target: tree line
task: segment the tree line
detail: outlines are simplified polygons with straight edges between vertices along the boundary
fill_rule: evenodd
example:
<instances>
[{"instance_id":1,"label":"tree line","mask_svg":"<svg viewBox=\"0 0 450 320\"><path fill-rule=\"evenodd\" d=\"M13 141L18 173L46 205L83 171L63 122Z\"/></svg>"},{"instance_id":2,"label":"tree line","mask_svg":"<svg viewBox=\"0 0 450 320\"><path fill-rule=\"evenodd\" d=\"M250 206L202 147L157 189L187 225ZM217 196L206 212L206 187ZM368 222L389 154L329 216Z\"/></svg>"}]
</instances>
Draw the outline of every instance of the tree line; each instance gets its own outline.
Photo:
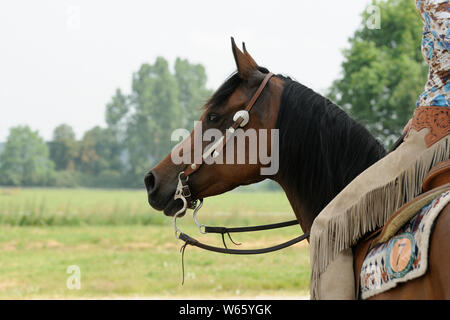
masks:
<instances>
[{"instance_id":1,"label":"tree line","mask_svg":"<svg viewBox=\"0 0 450 320\"><path fill-rule=\"evenodd\" d=\"M76 139L74 129L68 124L61 124L54 129L51 141L45 142L38 132L26 126L19 126L11 128L6 142L0 155L0 185L19 186L45 186L68 187L82 186L91 187L141 187L144 174L159 159L166 155L172 147L170 139L171 133L176 128L191 128L194 120L198 119L201 107L212 92L205 87L207 79L205 69L201 64L194 64L185 59L177 58L174 65L174 72L170 71L168 61L159 56L153 64L144 64L132 76L131 92L125 93L118 88L106 106L105 114L106 128L97 126L87 131L80 140Z\"/></svg>"},{"instance_id":2,"label":"tree line","mask_svg":"<svg viewBox=\"0 0 450 320\"><path fill-rule=\"evenodd\" d=\"M125 93L118 88L107 104L105 112L106 128L97 126L87 131L80 140L76 140L74 131L69 124L62 124L54 129L52 140L45 143L38 133L25 126L12 127L8 138L0 151L0 185L31 186L141 187L145 172L168 153L172 147L170 139L171 133L176 128L192 129L193 121L198 119L201 107L212 92L206 86L206 69L200 64L192 64L188 60L177 58L171 73L168 61L159 56L153 64L144 64L133 74L130 93ZM372 133L388 147L401 133L403 127L412 115L417 97L423 91L428 69L423 59L420 49L423 24L412 0L377 0L372 3L380 8L381 29L371 29L366 26L368 11L363 12L360 27L349 40L350 48L343 51L342 76L334 81L327 94L334 101L358 120L364 123Z\"/></svg>"}]
</instances>

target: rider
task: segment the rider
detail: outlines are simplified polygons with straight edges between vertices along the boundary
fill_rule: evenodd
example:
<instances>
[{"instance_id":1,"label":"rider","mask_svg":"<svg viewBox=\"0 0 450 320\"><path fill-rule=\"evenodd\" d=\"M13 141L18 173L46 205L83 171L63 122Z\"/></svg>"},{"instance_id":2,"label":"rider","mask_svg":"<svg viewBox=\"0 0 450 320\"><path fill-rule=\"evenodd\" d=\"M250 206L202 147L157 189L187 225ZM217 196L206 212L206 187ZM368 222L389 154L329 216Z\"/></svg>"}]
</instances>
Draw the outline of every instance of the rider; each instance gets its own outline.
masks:
<instances>
[{"instance_id":1,"label":"rider","mask_svg":"<svg viewBox=\"0 0 450 320\"><path fill-rule=\"evenodd\" d=\"M403 143L395 150L360 174L325 207L315 220L312 226L310 240L311 249L310 256L312 270L311 281L311 299L356 299L355 290L352 247L362 235L383 225L398 208L418 195L421 191L422 182L433 165L449 158L449 144L450 82L450 43L450 5L449 0L414 0L424 22L422 48L424 58L429 67L429 73L424 92L418 97L416 109L411 120L405 128L406 136Z\"/></svg>"}]
</instances>

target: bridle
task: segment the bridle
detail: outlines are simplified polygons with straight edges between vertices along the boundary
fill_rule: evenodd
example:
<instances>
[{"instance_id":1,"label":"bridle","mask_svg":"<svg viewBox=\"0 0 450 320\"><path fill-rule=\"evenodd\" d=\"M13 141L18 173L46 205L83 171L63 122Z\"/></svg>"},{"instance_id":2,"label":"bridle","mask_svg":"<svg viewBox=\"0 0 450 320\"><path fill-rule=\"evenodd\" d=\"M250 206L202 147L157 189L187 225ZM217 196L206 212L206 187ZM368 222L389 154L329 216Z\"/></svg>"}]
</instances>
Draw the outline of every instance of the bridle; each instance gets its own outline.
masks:
<instances>
[{"instance_id":1,"label":"bridle","mask_svg":"<svg viewBox=\"0 0 450 320\"><path fill-rule=\"evenodd\" d=\"M226 138L223 136L216 142L203 152L200 163L193 163L184 171L180 172L179 177L179 182L176 190L175 197L177 197L177 192L183 197L185 198L187 208L191 209L195 209L198 200L193 199L189 187L188 183L189 176L198 170L203 165L204 161L209 157L213 158L217 157L224 148L227 142L234 137L235 130L240 127L242 128L246 126L249 121L249 113L265 87L274 74L272 73L268 73L249 102L246 108L235 113L232 126L227 129L229 133Z\"/></svg>"},{"instance_id":2,"label":"bridle","mask_svg":"<svg viewBox=\"0 0 450 320\"><path fill-rule=\"evenodd\" d=\"M195 246L210 251L228 254L261 254L276 251L288 247L309 237L309 233L307 233L283 243L270 247L259 249L252 249L244 250L227 248L224 235L226 234L234 244L238 245L231 237L230 233L237 233L266 230L286 227L299 224L297 220L293 220L279 223L256 226L231 228L206 226L198 222L197 217L198 212L203 204L203 199L198 200L193 198L188 183L189 177L199 169L208 157L216 158L224 148L227 142L234 137L234 133L236 129L245 127L248 123L250 118L249 114L255 103L271 78L274 74L268 73L249 102L246 108L235 113L232 126L227 129L231 134L222 137L205 151L203 153L201 162L191 164L186 170L179 173L177 188L174 196L174 200L179 199L183 201L183 206L174 216L174 221L175 237L185 242L181 249L184 258L184 252L187 245ZM224 248L217 247L204 244L183 232L177 227L176 221L179 215L184 213L188 209L194 209L193 218L199 229L201 234L214 233L221 234ZM184 261L183 263L183 282L184 280Z\"/></svg>"}]
</instances>

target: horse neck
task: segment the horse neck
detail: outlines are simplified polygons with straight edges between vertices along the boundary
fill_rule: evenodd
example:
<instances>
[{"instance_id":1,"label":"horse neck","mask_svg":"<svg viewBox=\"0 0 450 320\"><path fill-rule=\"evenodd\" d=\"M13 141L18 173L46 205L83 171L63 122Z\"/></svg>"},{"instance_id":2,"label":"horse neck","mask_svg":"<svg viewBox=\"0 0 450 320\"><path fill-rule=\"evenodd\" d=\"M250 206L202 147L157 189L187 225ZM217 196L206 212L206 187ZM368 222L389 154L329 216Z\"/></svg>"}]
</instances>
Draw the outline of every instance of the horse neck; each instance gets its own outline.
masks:
<instances>
[{"instance_id":1,"label":"horse neck","mask_svg":"<svg viewBox=\"0 0 450 320\"><path fill-rule=\"evenodd\" d=\"M315 218L326 205L349 183L360 173L385 155L385 150L367 130L330 101L298 83L290 83L288 88L285 87L283 94L277 125L280 131L280 161L279 172L274 178L283 188L304 232L309 231Z\"/></svg>"},{"instance_id":2,"label":"horse neck","mask_svg":"<svg viewBox=\"0 0 450 320\"><path fill-rule=\"evenodd\" d=\"M303 201L298 195L295 189L284 183L279 181L277 181L283 189L293 210L300 225L304 233L306 233L310 231L313 222L318 213L313 212L309 207L308 209L307 201Z\"/></svg>"}]
</instances>

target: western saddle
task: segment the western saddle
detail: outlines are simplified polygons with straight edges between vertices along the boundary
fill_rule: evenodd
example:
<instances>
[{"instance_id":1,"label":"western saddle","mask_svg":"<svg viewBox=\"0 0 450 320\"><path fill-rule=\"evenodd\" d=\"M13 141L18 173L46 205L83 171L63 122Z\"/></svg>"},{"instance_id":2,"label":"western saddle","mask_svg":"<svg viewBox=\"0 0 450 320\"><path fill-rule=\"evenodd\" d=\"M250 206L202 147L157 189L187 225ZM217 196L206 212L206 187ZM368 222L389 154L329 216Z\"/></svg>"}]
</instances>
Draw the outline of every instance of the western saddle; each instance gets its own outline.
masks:
<instances>
[{"instance_id":1,"label":"western saddle","mask_svg":"<svg viewBox=\"0 0 450 320\"><path fill-rule=\"evenodd\" d=\"M450 159L439 163L432 168L425 179L422 185L423 193L418 196L398 209L385 224L385 225L371 233L369 233L365 236L353 247L354 255L355 284L357 289L357 294L359 291L359 280L361 267L366 256L375 245L385 242L395 235L398 230L408 221L415 216L419 209L427 204L444 191L450 190ZM450 208L447 204L445 211L450 210Z\"/></svg>"}]
</instances>

